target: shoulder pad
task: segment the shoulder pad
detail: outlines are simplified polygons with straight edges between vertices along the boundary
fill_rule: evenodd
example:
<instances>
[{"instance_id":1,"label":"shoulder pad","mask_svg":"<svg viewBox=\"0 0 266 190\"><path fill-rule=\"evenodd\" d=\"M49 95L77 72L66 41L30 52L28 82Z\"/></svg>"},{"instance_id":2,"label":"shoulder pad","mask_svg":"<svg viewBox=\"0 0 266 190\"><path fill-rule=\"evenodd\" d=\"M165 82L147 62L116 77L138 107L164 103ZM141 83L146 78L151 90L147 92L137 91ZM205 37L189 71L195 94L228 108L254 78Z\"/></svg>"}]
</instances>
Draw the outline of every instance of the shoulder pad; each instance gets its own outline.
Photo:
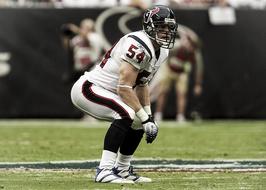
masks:
<instances>
[{"instance_id":1,"label":"shoulder pad","mask_svg":"<svg viewBox=\"0 0 266 190\"><path fill-rule=\"evenodd\" d=\"M124 60L128 62L134 66L139 69L141 68L141 65L145 64L151 60L152 56L150 48L138 37L134 35L129 35L126 40L122 48L121 57Z\"/></svg>"}]
</instances>

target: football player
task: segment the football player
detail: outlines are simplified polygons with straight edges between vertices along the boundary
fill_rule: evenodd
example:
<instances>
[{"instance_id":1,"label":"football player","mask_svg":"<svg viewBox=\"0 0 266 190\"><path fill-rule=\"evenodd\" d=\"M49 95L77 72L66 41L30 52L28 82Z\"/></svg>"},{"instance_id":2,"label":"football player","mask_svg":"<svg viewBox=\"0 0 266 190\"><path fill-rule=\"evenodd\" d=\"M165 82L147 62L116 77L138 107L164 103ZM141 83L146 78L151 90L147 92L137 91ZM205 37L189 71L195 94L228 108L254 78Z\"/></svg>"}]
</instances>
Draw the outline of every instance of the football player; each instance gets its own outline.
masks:
<instances>
[{"instance_id":1,"label":"football player","mask_svg":"<svg viewBox=\"0 0 266 190\"><path fill-rule=\"evenodd\" d=\"M158 131L158 126L153 120L151 111L148 84L151 79L162 63L166 61L170 50L173 46L177 31L177 25L174 13L170 8L163 6L156 6L145 11L143 17L143 30L130 33L124 36L107 52L102 60L94 69L89 72L85 72L83 76L73 85L71 92L71 98L74 105L81 110L98 119L112 121L104 139L104 145L101 160L96 172L95 181L106 183L123 183L146 182L152 182L150 178L139 176L133 173L130 161L142 138L144 133L146 138L147 143L152 143L156 138Z\"/></svg>"}]
</instances>

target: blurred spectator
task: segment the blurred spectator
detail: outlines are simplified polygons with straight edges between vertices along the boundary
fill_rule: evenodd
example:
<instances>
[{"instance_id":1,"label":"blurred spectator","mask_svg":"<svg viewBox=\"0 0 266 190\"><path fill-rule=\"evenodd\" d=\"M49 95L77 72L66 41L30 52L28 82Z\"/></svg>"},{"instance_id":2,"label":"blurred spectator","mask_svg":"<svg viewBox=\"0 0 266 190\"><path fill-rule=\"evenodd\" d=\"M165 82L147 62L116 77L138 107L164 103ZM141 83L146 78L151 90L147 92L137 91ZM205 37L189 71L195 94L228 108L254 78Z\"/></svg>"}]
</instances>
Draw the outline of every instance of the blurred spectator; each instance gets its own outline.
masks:
<instances>
[{"instance_id":1,"label":"blurred spectator","mask_svg":"<svg viewBox=\"0 0 266 190\"><path fill-rule=\"evenodd\" d=\"M236 8L244 8L261 9L265 9L266 5L266 0L227 0L228 4L233 7Z\"/></svg>"},{"instance_id":2,"label":"blurred spectator","mask_svg":"<svg viewBox=\"0 0 266 190\"><path fill-rule=\"evenodd\" d=\"M228 5L234 8L243 8L262 9L266 9L266 0L0 0L0 6L6 6L10 7L14 6L27 7L49 7L53 6L57 8L72 7L79 7L77 8L90 7L96 8L103 7L126 6L137 7L135 8L145 9L154 5L165 5L174 8L207 8L211 6L218 6L216 5L223 6Z\"/></svg>"},{"instance_id":3,"label":"blurred spectator","mask_svg":"<svg viewBox=\"0 0 266 190\"><path fill-rule=\"evenodd\" d=\"M213 5L216 6L224 7L229 6L228 0L217 0L215 1L214 1Z\"/></svg>"},{"instance_id":4,"label":"blurred spectator","mask_svg":"<svg viewBox=\"0 0 266 190\"><path fill-rule=\"evenodd\" d=\"M247 8L258 9L262 9L266 7L266 0L154 0L154 2L159 1L157 2L163 1L161 2L168 3L171 7L186 8L188 7L193 8L207 8L211 6L218 6L216 5L223 6L231 6L235 8Z\"/></svg>"},{"instance_id":5,"label":"blurred spectator","mask_svg":"<svg viewBox=\"0 0 266 190\"><path fill-rule=\"evenodd\" d=\"M152 82L151 86L152 92L157 91L159 92L158 96L156 99L155 120L160 121L163 119L163 111L165 104L167 95L173 82L175 87L176 93L177 102L176 109L176 120L179 122L185 122L185 114L187 102L187 95L189 83L190 74L193 68L195 69L195 80L194 87L193 91L195 96L199 96L202 91L203 59L202 61L201 48L201 43L198 36L191 30L189 28L180 26L179 31L180 38L177 38L174 48L170 51L169 55L169 59L167 63L162 65L160 69L156 75L157 82Z\"/></svg>"},{"instance_id":6,"label":"blurred spectator","mask_svg":"<svg viewBox=\"0 0 266 190\"><path fill-rule=\"evenodd\" d=\"M169 0L171 6L174 7L189 7L194 8L198 7L200 8L204 7L208 7L212 1L208 0Z\"/></svg>"},{"instance_id":7,"label":"blurred spectator","mask_svg":"<svg viewBox=\"0 0 266 190\"><path fill-rule=\"evenodd\" d=\"M0 0L0 6L5 7L53 7L54 3L54 1L52 0Z\"/></svg>"},{"instance_id":8,"label":"blurred spectator","mask_svg":"<svg viewBox=\"0 0 266 190\"><path fill-rule=\"evenodd\" d=\"M116 6L117 4L117 0L60 0L58 4L57 2L57 6L60 5L63 7L109 7Z\"/></svg>"},{"instance_id":9,"label":"blurred spectator","mask_svg":"<svg viewBox=\"0 0 266 190\"><path fill-rule=\"evenodd\" d=\"M62 40L63 46L67 53L69 69L63 76L63 80L71 83L78 79L84 72L92 69L99 60L100 57L104 54L103 41L100 35L97 34L94 30L94 20L86 18L80 22L80 26L76 26L75 24L70 23L62 25L61 29L62 35ZM91 122L96 120L85 113L82 120Z\"/></svg>"},{"instance_id":10,"label":"blurred spectator","mask_svg":"<svg viewBox=\"0 0 266 190\"><path fill-rule=\"evenodd\" d=\"M128 6L138 8L144 10L152 6L152 0L118 0L118 5L123 6Z\"/></svg>"},{"instance_id":11,"label":"blurred spectator","mask_svg":"<svg viewBox=\"0 0 266 190\"><path fill-rule=\"evenodd\" d=\"M80 7L78 8L87 7L107 7L116 6L117 4L117 0L0 0L0 6L9 6L32 7L56 7L60 8L69 7Z\"/></svg>"},{"instance_id":12,"label":"blurred spectator","mask_svg":"<svg viewBox=\"0 0 266 190\"><path fill-rule=\"evenodd\" d=\"M71 23L65 24L61 27L63 47L64 47L68 54L69 70L64 77L64 79L72 82L78 78L83 72L91 69L99 59L104 52L103 44L102 39L94 30L94 20L86 18L80 22L80 26L76 26L76 25Z\"/></svg>"}]
</instances>

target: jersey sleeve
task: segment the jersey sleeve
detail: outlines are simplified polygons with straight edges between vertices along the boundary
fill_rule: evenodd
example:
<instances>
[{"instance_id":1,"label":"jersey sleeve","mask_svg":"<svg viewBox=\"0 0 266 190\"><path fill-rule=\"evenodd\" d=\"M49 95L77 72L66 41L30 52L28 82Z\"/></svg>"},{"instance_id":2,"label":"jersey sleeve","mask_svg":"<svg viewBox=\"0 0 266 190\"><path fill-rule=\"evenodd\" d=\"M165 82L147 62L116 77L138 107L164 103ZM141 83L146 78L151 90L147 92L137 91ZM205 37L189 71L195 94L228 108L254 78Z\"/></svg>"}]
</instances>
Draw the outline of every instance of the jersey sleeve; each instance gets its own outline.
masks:
<instances>
[{"instance_id":1,"label":"jersey sleeve","mask_svg":"<svg viewBox=\"0 0 266 190\"><path fill-rule=\"evenodd\" d=\"M121 52L121 56L120 58L131 64L138 69L140 69L144 67L146 63L150 60L150 57L143 45L134 39L129 37L127 37L124 41Z\"/></svg>"}]
</instances>

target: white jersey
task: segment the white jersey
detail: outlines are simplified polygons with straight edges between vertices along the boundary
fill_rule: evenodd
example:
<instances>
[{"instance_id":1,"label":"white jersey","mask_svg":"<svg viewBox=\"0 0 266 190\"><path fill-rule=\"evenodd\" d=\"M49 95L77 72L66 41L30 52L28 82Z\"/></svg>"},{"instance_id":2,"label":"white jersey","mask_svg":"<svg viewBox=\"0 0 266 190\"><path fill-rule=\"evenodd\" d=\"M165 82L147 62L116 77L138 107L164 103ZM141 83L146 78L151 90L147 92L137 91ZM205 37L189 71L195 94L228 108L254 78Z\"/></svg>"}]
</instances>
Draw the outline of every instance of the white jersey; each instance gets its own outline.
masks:
<instances>
[{"instance_id":1,"label":"white jersey","mask_svg":"<svg viewBox=\"0 0 266 190\"><path fill-rule=\"evenodd\" d=\"M87 80L96 85L106 89L115 93L117 93L117 88L119 77L119 69L121 64L125 61L131 64L139 70L139 74L136 81L136 85L148 83L152 78L157 71L161 64L166 61L169 53L169 49L160 48L160 51L156 52L149 37L148 37L144 31L136 31L128 34L122 37L105 55L103 59L94 69L89 72L85 72L84 76Z\"/></svg>"}]
</instances>

